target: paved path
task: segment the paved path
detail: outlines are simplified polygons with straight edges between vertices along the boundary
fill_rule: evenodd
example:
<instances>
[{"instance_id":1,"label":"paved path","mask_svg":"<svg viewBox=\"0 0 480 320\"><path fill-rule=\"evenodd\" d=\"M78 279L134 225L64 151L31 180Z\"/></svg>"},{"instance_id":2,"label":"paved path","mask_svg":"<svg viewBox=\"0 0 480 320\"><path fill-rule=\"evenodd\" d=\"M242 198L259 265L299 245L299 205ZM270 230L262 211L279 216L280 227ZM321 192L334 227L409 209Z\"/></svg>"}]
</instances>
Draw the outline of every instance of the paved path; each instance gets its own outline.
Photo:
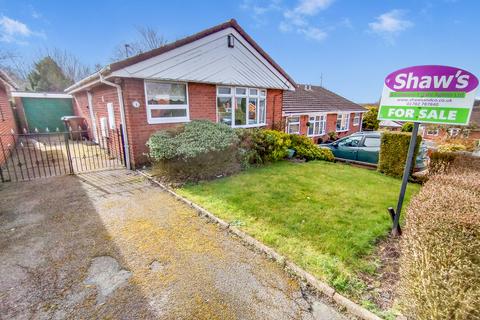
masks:
<instances>
[{"instance_id":1,"label":"paved path","mask_svg":"<svg viewBox=\"0 0 480 320\"><path fill-rule=\"evenodd\" d=\"M132 172L119 170L37 180L33 182L2 184L0 190L0 319L62 319L66 318L151 319L344 319L336 310L307 293L298 282L289 278L279 266L247 248L229 234L196 215L194 211Z\"/></svg>"}]
</instances>

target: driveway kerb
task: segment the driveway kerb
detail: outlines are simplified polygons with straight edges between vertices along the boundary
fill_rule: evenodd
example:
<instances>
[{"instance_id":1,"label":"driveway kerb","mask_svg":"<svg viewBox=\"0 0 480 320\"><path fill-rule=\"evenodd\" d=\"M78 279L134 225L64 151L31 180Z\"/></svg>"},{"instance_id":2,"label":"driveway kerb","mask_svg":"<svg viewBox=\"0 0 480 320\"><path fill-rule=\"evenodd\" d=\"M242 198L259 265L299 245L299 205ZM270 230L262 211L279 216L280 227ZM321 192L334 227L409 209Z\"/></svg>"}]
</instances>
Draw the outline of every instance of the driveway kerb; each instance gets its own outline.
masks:
<instances>
[{"instance_id":1,"label":"driveway kerb","mask_svg":"<svg viewBox=\"0 0 480 320\"><path fill-rule=\"evenodd\" d=\"M195 209L199 215L204 217L217 224L222 228L227 230L238 237L242 241L249 246L264 254L271 259L278 263L288 272L292 275L306 282L311 288L332 300L339 306L344 308L351 314L363 320L382 320L381 318L351 300L340 294L326 283L318 280L312 275L284 257L271 248L265 245L242 231L219 218L197 204L183 197L170 188L156 180L150 175L137 169L137 172L173 196L178 200L183 202Z\"/></svg>"}]
</instances>

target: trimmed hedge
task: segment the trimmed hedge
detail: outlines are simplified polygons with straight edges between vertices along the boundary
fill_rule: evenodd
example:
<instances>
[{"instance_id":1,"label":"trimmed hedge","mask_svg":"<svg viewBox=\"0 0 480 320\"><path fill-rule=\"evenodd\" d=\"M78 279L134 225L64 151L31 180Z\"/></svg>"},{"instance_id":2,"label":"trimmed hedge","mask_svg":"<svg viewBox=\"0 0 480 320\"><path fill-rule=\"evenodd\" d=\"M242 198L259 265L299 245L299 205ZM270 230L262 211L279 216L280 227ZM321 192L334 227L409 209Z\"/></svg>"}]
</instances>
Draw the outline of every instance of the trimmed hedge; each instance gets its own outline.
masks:
<instances>
[{"instance_id":1,"label":"trimmed hedge","mask_svg":"<svg viewBox=\"0 0 480 320\"><path fill-rule=\"evenodd\" d=\"M458 170L453 167L449 174L435 175L426 183L420 192L411 202L407 210L405 227L401 246L399 296L402 312L409 319L480 319L480 172L473 170Z\"/></svg>"},{"instance_id":2,"label":"trimmed hedge","mask_svg":"<svg viewBox=\"0 0 480 320\"><path fill-rule=\"evenodd\" d=\"M431 153L430 157L429 170L429 175L441 174L450 172L452 170L459 171L472 170L476 170L480 171L480 157L475 157L467 153L457 152L442 152L436 151Z\"/></svg>"},{"instance_id":3,"label":"trimmed hedge","mask_svg":"<svg viewBox=\"0 0 480 320\"><path fill-rule=\"evenodd\" d=\"M401 132L382 132L378 166L378 171L394 177L402 177L408 152L411 135L411 133ZM416 157L422 140L420 136L418 136L414 154L414 160ZM415 162L412 166L412 173L414 166Z\"/></svg>"}]
</instances>

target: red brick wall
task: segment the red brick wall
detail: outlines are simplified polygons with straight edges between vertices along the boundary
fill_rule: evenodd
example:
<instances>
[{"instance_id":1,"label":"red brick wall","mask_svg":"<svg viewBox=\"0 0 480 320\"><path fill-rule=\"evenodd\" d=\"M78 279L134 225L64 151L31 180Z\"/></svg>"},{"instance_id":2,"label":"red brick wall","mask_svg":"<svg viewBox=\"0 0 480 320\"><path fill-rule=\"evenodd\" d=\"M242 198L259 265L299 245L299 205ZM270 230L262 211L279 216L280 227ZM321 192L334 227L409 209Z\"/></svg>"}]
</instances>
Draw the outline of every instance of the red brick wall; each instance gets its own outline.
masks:
<instances>
[{"instance_id":1,"label":"red brick wall","mask_svg":"<svg viewBox=\"0 0 480 320\"><path fill-rule=\"evenodd\" d=\"M181 125L181 123L163 124L148 124L147 117L146 103L143 79L124 78L121 83L125 108L125 114L127 126L126 128L130 150L131 164L137 167L147 161L145 154L149 152L146 143L150 136L157 131ZM216 86L211 84L192 83L188 83L189 114L191 120L195 120L204 119L216 122L217 118L216 101ZM113 87L102 85L91 90L94 108L94 112L97 122L98 131L100 130L99 117L107 117L107 110L106 105L109 101L114 103L115 115L118 129L120 122L120 115L116 89ZM271 128L274 122L281 122L282 118L282 106L283 90L267 90L267 126ZM76 99L75 113L89 119L88 103L86 92L74 94ZM140 105L139 109L132 106L133 101L138 101Z\"/></svg>"},{"instance_id":2,"label":"red brick wall","mask_svg":"<svg viewBox=\"0 0 480 320\"><path fill-rule=\"evenodd\" d=\"M325 141L328 137L328 133L333 131L336 132L336 126L337 114L327 114L325 135L312 137L313 142L319 142L319 140ZM338 138L340 138L354 133L360 131L361 127L361 117L360 122L358 126L353 126L353 120L356 113L351 113L350 116L349 130L344 132L337 132ZM309 115L301 115L300 118L300 135L307 135L308 130L307 123L309 120ZM285 124L286 122L286 118L284 118Z\"/></svg>"},{"instance_id":3,"label":"red brick wall","mask_svg":"<svg viewBox=\"0 0 480 320\"><path fill-rule=\"evenodd\" d=\"M0 82L0 108L1 112L0 119L0 137L3 147L5 151L5 156L0 149L0 165L4 164L6 158L8 158L10 150L9 145L13 146L14 139L11 135L12 128L17 134L18 132L15 121L13 112L10 105L9 98L9 89L4 86L2 82Z\"/></svg>"}]
</instances>

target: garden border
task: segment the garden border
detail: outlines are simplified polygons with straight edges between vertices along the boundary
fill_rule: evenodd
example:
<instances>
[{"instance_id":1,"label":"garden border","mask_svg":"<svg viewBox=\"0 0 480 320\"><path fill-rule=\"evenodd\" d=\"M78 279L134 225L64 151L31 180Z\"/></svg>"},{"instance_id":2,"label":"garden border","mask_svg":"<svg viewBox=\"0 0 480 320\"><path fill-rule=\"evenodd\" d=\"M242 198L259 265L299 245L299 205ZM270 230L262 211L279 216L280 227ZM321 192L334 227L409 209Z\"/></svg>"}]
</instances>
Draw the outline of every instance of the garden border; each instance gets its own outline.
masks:
<instances>
[{"instance_id":1,"label":"garden border","mask_svg":"<svg viewBox=\"0 0 480 320\"><path fill-rule=\"evenodd\" d=\"M240 238L240 240L249 246L254 248L279 264L288 272L298 278L305 281L311 287L333 301L340 306L345 308L349 313L364 320L383 320L368 310L340 294L326 283L318 280L312 275L284 257L271 248L250 236L234 226L219 218L200 206L178 194L170 188L156 180L150 175L138 169L137 172L179 200L195 209L199 215L205 217Z\"/></svg>"}]
</instances>

